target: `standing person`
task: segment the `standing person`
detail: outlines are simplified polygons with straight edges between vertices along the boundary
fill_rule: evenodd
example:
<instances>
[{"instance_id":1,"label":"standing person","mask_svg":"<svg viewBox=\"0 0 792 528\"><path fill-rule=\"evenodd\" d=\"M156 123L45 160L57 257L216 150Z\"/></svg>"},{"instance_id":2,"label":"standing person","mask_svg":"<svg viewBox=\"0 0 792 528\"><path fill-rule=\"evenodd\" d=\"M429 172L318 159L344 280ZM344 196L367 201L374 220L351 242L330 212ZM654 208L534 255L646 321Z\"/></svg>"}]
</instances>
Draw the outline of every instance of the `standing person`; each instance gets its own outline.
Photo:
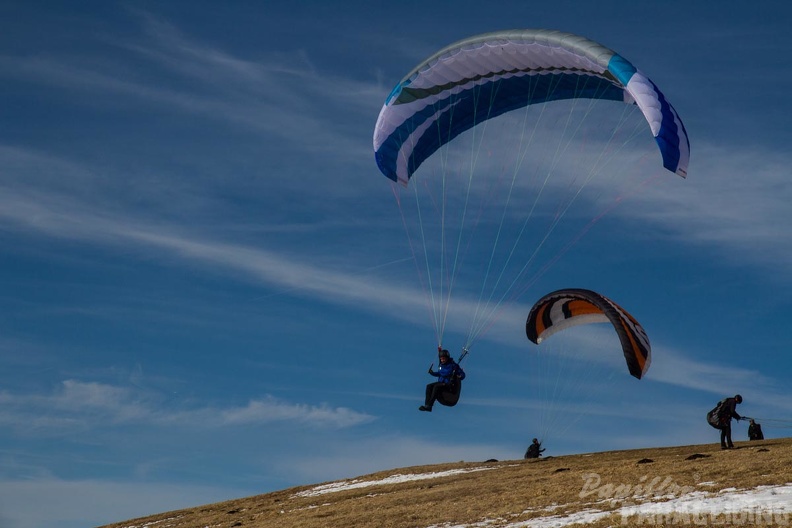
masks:
<instances>
[{"instance_id":1,"label":"standing person","mask_svg":"<svg viewBox=\"0 0 792 528\"><path fill-rule=\"evenodd\" d=\"M532 443L528 448L524 456L525 459L534 458L538 458L542 455L540 454L546 450L541 447L541 442L539 442L537 438L533 438Z\"/></svg>"},{"instance_id":2,"label":"standing person","mask_svg":"<svg viewBox=\"0 0 792 528\"><path fill-rule=\"evenodd\" d=\"M741 416L736 411L736 405L742 403L743 400L741 395L738 394L733 397L722 399L713 410L708 413L707 419L710 424L721 431L720 442L721 440L721 449L730 449L734 448L731 436L731 419L741 420Z\"/></svg>"},{"instance_id":3,"label":"standing person","mask_svg":"<svg viewBox=\"0 0 792 528\"><path fill-rule=\"evenodd\" d=\"M749 440L763 440L764 438L762 430L760 424L756 423L754 419L750 419L748 428L748 432Z\"/></svg>"},{"instance_id":4,"label":"standing person","mask_svg":"<svg viewBox=\"0 0 792 528\"><path fill-rule=\"evenodd\" d=\"M437 371L434 371L431 365L428 372L439 379L435 382L427 384L426 389L426 393L425 404L419 407L420 411L431 412L434 403L441 395L445 391L452 391L458 387L458 383L465 378L465 374L461 367L451 357L449 351L441 348L438 353L440 365Z\"/></svg>"}]
</instances>

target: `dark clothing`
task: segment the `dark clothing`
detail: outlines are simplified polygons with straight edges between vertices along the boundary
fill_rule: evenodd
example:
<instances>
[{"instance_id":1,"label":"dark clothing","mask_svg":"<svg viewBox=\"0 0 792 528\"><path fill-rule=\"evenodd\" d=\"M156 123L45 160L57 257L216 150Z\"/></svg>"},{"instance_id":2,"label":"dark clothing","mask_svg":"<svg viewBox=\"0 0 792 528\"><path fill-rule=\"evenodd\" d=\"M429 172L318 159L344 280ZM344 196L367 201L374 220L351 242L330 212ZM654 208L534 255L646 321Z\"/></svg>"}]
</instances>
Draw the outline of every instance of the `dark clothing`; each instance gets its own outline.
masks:
<instances>
[{"instance_id":1,"label":"dark clothing","mask_svg":"<svg viewBox=\"0 0 792 528\"><path fill-rule=\"evenodd\" d=\"M734 447L731 437L731 424L721 427L721 433L720 437L721 449L730 449Z\"/></svg>"},{"instance_id":2,"label":"dark clothing","mask_svg":"<svg viewBox=\"0 0 792 528\"><path fill-rule=\"evenodd\" d=\"M722 400L723 401L719 402L717 416L717 428L721 430L720 440L722 449L734 448L731 436L731 422L732 418L739 420L742 418L736 411L737 400L733 397Z\"/></svg>"},{"instance_id":3,"label":"dark clothing","mask_svg":"<svg viewBox=\"0 0 792 528\"><path fill-rule=\"evenodd\" d=\"M540 454L546 450L541 447L541 443L535 442L528 446L528 448L524 456L525 459L538 458L542 455Z\"/></svg>"},{"instance_id":4,"label":"dark clothing","mask_svg":"<svg viewBox=\"0 0 792 528\"><path fill-rule=\"evenodd\" d=\"M764 439L760 424L753 422L751 422L748 428L748 432L749 440L762 440Z\"/></svg>"},{"instance_id":5,"label":"dark clothing","mask_svg":"<svg viewBox=\"0 0 792 528\"><path fill-rule=\"evenodd\" d=\"M426 389L425 406L431 408L436 400L439 398L441 393L445 390L449 388L449 384L443 382L435 382L427 384Z\"/></svg>"},{"instance_id":6,"label":"dark clothing","mask_svg":"<svg viewBox=\"0 0 792 528\"><path fill-rule=\"evenodd\" d=\"M464 379L466 375L460 366L450 358L444 363L442 361L437 371L430 370L428 374L438 377L438 381L427 384L424 410L431 410L433 405L444 391L453 391L456 387L453 385Z\"/></svg>"},{"instance_id":7,"label":"dark clothing","mask_svg":"<svg viewBox=\"0 0 792 528\"><path fill-rule=\"evenodd\" d=\"M725 402L719 415L720 421L722 425L730 424L732 418L737 420L741 420L741 416L736 412L736 407L737 403L736 399L732 397L733 398L726 398Z\"/></svg>"}]
</instances>

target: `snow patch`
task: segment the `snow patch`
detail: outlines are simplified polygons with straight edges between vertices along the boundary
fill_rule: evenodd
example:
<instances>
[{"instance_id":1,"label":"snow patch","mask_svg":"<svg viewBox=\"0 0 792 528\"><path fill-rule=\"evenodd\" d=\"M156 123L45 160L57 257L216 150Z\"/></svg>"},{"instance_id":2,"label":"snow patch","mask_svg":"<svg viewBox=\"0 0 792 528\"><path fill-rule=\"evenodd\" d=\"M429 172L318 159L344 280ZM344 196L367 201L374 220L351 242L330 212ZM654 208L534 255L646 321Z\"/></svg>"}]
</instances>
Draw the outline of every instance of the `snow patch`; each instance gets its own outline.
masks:
<instances>
[{"instance_id":1,"label":"snow patch","mask_svg":"<svg viewBox=\"0 0 792 528\"><path fill-rule=\"evenodd\" d=\"M360 480L356 479L347 481L339 481L314 487L308 490L296 493L293 497L312 497L324 494L372 486L395 484L406 482L437 478L467 473L496 469L493 467L478 467L476 468L449 470L438 472L414 474L398 474L377 480Z\"/></svg>"}]
</instances>

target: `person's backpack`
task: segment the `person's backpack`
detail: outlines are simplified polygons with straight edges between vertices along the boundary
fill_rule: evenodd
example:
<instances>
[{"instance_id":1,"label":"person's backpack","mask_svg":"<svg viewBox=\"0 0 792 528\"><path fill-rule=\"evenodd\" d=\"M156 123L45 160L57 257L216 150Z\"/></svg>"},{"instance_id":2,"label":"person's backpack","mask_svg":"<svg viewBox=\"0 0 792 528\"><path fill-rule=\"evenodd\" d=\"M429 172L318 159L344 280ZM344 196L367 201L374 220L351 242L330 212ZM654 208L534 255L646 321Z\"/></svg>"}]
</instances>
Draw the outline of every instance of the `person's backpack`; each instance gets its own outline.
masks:
<instances>
[{"instance_id":1,"label":"person's backpack","mask_svg":"<svg viewBox=\"0 0 792 528\"><path fill-rule=\"evenodd\" d=\"M728 398L724 398L712 410L707 413L707 421L713 428L720 429L723 427L723 414L725 410L726 402Z\"/></svg>"}]
</instances>

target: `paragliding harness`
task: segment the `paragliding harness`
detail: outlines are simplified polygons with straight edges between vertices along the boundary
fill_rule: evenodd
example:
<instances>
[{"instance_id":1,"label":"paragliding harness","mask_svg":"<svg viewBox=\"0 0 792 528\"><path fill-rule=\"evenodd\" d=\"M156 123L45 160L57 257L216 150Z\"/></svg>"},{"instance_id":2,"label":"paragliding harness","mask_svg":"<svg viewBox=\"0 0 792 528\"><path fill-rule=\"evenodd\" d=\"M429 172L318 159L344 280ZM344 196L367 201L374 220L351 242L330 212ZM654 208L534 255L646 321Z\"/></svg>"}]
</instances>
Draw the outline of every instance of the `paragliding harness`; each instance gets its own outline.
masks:
<instances>
[{"instance_id":1,"label":"paragliding harness","mask_svg":"<svg viewBox=\"0 0 792 528\"><path fill-rule=\"evenodd\" d=\"M450 380L444 389L438 396L436 401L445 406L452 407L457 404L461 393L462 381L459 377L458 372L462 370L459 365L468 353L468 349L463 349L463 352L460 356L459 361L456 362L456 366Z\"/></svg>"},{"instance_id":2,"label":"paragliding harness","mask_svg":"<svg viewBox=\"0 0 792 528\"><path fill-rule=\"evenodd\" d=\"M726 403L729 398L723 398L712 410L707 413L707 421L713 428L720 429L727 425L731 418L728 414L728 410L726 408Z\"/></svg>"},{"instance_id":3,"label":"paragliding harness","mask_svg":"<svg viewBox=\"0 0 792 528\"><path fill-rule=\"evenodd\" d=\"M747 419L751 422L748 428L748 432L749 440L763 440L764 436L761 427L761 425L752 418L744 417L744 419Z\"/></svg>"}]
</instances>

